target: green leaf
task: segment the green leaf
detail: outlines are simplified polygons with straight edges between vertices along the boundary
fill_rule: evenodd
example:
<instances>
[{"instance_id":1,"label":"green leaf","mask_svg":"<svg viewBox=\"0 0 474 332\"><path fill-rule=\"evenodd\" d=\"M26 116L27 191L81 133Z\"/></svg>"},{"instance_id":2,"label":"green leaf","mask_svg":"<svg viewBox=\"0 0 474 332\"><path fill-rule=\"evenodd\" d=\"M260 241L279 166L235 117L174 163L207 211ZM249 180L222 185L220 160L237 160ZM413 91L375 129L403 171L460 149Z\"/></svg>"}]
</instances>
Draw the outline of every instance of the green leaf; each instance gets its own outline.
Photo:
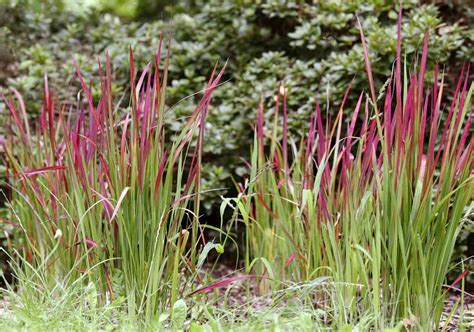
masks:
<instances>
[{"instance_id":1,"label":"green leaf","mask_svg":"<svg viewBox=\"0 0 474 332\"><path fill-rule=\"evenodd\" d=\"M173 306L172 316L172 320L173 328L178 329L179 329L183 328L187 315L187 311L188 309L186 304L184 300L180 299L181 300L177 300Z\"/></svg>"}]
</instances>

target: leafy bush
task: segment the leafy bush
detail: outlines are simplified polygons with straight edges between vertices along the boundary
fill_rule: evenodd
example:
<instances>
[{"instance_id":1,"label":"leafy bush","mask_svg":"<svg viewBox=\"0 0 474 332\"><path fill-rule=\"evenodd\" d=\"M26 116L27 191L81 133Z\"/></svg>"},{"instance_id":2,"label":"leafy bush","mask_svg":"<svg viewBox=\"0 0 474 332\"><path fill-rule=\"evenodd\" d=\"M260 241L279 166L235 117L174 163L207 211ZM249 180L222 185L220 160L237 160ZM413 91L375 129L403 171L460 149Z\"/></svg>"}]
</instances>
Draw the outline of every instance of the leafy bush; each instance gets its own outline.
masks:
<instances>
[{"instance_id":1,"label":"leafy bush","mask_svg":"<svg viewBox=\"0 0 474 332\"><path fill-rule=\"evenodd\" d=\"M217 61L228 59L228 73L223 80L225 87L217 92L210 108L208 122L209 141L206 145L203 172L207 188L231 187L229 180L230 175L242 175L243 168L240 157L244 156L252 142L250 124L262 94L267 108L274 101L271 92L275 90L279 81L285 80L289 98L289 128L294 134L307 125L306 119L317 96L320 100L329 99L333 105L341 98L347 81L353 79L354 90L358 90L366 83L363 75L362 48L356 43L358 32L353 28L356 12L363 23L370 49L375 80L378 85L390 72L390 65L395 53L395 33L397 5L391 0L375 1L329 1L309 3L295 0L287 1L242 2L234 0L196 1L186 4L186 10L178 5L173 8L173 59L170 70L174 78L169 89L168 100L178 118L190 113L197 102L196 98L187 98L206 83L207 69ZM157 46L158 40L157 32L166 28L168 23L158 20L141 23L124 21L111 15L75 14L58 7L45 6L43 12L22 14L21 1L6 12L11 22L5 33L17 62L17 77L8 80L8 84L22 92L27 106L39 98L43 72L48 71L52 87L69 80L73 71L69 58L75 58L85 74L98 76L98 67L88 59L108 49L116 78L113 88L115 93L126 93L127 73L123 54L129 44L134 47L136 63L142 67L149 61L148 50ZM438 5L425 5L416 0L405 1L405 19L402 29L406 38L402 54L410 60L420 48L419 41L426 27L433 29L427 66L432 69L435 62L473 61L472 46L473 27L466 24L472 16L472 9L461 4L454 6L442 3ZM71 90L61 89L62 97L75 98ZM354 105L358 96L350 93L347 105ZM216 201L208 198L204 204L208 211ZM207 198L218 197L224 191L207 193ZM454 22L452 16L465 17ZM177 121L174 130L181 130ZM33 112L34 105L27 110Z\"/></svg>"},{"instance_id":2,"label":"leafy bush","mask_svg":"<svg viewBox=\"0 0 474 332\"><path fill-rule=\"evenodd\" d=\"M34 38L44 41L27 49L35 60L23 62L25 72L36 68L37 72L8 81L15 88L3 98L8 141L5 145L12 188L11 221L25 237L15 237L16 254L20 256L16 271L20 289L9 294L17 304L14 321L19 327L54 324L114 327L121 323L112 317L126 311L126 328L135 329L137 320L151 329L188 327L192 330L216 329L234 325L229 319L255 318L247 285L247 309L225 313L206 303L189 311L183 296L206 301L208 294L235 282L255 278L262 289L272 286L272 312L255 320L255 326L265 328L363 328L414 327L429 330L439 323L445 293L442 289L461 219L468 214L474 188L470 102L474 85L469 86L469 71L464 68L449 99L448 75L431 68L437 59L452 58L456 48L466 56L469 49L458 47L461 41L470 42L464 31L455 25L446 31L437 18L436 7L407 4L409 21L395 29L388 24L396 19L392 2L333 1L313 4L296 1L260 1L245 7L238 1L200 3L200 7L174 17L175 50L167 48L163 68L160 72L161 38L155 30L169 27L164 21L125 24L114 16L70 15L65 8L55 7L52 20L31 16ZM245 222L245 268L248 275L224 278L193 291L195 278L202 285L201 267L208 252L214 248L221 255L224 246L205 242L199 219L202 192L233 174L246 174L238 158L252 140L250 115L259 104L249 176L235 199L224 199L220 212L235 204L234 219ZM228 67L237 74L233 76L215 72L206 80L206 66L214 65L217 57L229 57ZM21 24L3 35L13 48L26 46ZM371 44L356 45L359 31L352 29L355 11L359 13ZM42 106L32 107L39 99L36 87L46 67L50 73L46 80ZM124 68L123 44L135 44L136 53L129 53L130 68ZM434 28L434 42L428 54L429 38L418 41L426 26ZM70 320L60 321L76 303L74 296L79 296L78 309L87 316L71 315ZM109 48L110 54L93 66L88 56ZM392 39L402 30L408 40L403 48ZM421 59L412 71L408 62L422 48ZM57 67L73 56L80 65L66 65L63 74ZM206 161L213 166L206 169L207 178L201 182L202 164ZM145 49L158 46L158 55L149 58ZM225 89L217 89L211 106L211 92L227 78ZM369 86L370 97L351 92ZM203 144L204 131L211 134L210 148ZM394 66L386 66L392 53L398 53ZM207 226L223 235L225 243L229 238L221 228ZM266 131L264 122L274 120L273 131ZM325 119L318 103L326 99ZM306 305L294 321L294 308ZM339 97L343 100L337 113L332 111ZM278 127L281 104L283 108L283 127ZM68 42L73 44L72 52L63 52ZM21 1L43 7L39 0ZM128 107L116 94L130 99ZM178 78L168 86L168 75ZM84 73L92 78L89 84L83 80ZM384 82L384 76L392 74L395 78ZM34 307L43 305L50 315ZM425 92L425 82L435 82ZM169 51L177 61L169 63ZM308 129L307 136L294 135ZM342 87L349 80L353 89ZM68 79L74 70L78 79ZM16 1L8 9L16 12ZM263 112L276 104L275 111Z\"/></svg>"},{"instance_id":3,"label":"leafy bush","mask_svg":"<svg viewBox=\"0 0 474 332\"><path fill-rule=\"evenodd\" d=\"M288 125L289 111L286 86L282 85L277 93L272 132L264 127L264 104L260 104L248 178L237 198L225 200L224 204L235 205L235 215L245 226L245 265L247 274L253 270L260 279L260 288L266 289L290 282L310 281L318 277L328 276L335 282L334 291L340 308L346 308L346 315L340 317L339 326L356 321L364 312L373 312L376 318L374 329L380 330L408 319L417 329L428 330L439 324L446 292L443 288L453 250L465 209L474 197L474 136L471 132L473 83L469 83L469 68L461 71L452 99L446 99L445 75L435 68L431 88L425 85L426 62L429 57L427 32L424 40L420 63L416 72L403 70L401 56L397 57L393 77L378 93L373 79L371 61L373 57L368 50L361 30L363 55L369 83L370 97L361 92L348 122L344 118L348 88L334 119L324 118L318 102L309 120L309 132L298 146L292 138ZM280 111L283 119L281 139L278 132ZM443 103L452 101L443 115ZM324 301L316 294L316 301ZM402 47L398 44L398 55Z\"/></svg>"},{"instance_id":4,"label":"leafy bush","mask_svg":"<svg viewBox=\"0 0 474 332\"><path fill-rule=\"evenodd\" d=\"M79 98L76 106L61 102L51 89L46 75L42 109L35 127L30 123L22 96L14 90L16 97L5 98L10 115L11 128L5 148L9 167L10 181L14 189L12 201L13 222L24 235L16 238L16 249L24 238L23 249L20 253L30 265L43 271L48 285L58 278L75 281L86 275L86 281L96 285L99 302L106 303L109 299L124 296L127 300L129 314L151 319L162 309L173 305L183 294L193 287L194 278L200 268L197 256L202 232L199 220L200 169L205 123L211 96L223 73L214 70L200 101L180 131L170 134L166 129L170 114L165 107L169 58L161 59L161 40L153 66L147 65L138 76L131 50L130 55L130 105L122 116L123 105L115 99L110 58L106 57L105 70L100 70L99 90L95 92L99 99L94 103L93 90L85 82L77 66L76 71L86 102ZM31 278L44 285L44 280L36 280L37 273L31 273Z\"/></svg>"}]
</instances>

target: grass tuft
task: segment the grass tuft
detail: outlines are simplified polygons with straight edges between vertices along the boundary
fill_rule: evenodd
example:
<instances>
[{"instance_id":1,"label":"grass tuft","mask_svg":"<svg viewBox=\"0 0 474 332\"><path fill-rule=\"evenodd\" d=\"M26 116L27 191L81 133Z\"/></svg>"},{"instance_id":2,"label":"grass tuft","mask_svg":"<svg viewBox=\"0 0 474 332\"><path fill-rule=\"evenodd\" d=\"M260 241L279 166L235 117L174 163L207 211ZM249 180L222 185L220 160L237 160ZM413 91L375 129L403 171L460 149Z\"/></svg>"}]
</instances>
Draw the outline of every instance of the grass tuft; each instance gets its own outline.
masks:
<instances>
[{"instance_id":1,"label":"grass tuft","mask_svg":"<svg viewBox=\"0 0 474 332\"><path fill-rule=\"evenodd\" d=\"M377 95L364 33L360 28L370 95L361 94L349 120L343 119L345 96L335 119L324 119L318 103L309 120L309 130L298 145L288 137L286 126L288 109L286 89L278 89L272 129L265 128L263 107L259 107L248 179L240 188L234 216L245 224L246 270L260 276L258 283L262 292L278 289L281 284L272 280L303 282L326 276L331 278L337 290L333 295L339 308L344 308L344 312L336 317L336 327L359 321L365 312L373 312L375 329L396 326L401 322L427 331L439 325L447 290L443 286L465 207L472 201L474 190L474 137L470 131L472 127L471 100L474 84L469 83L469 66L462 68L454 94L448 99L445 93L444 74L436 68L431 86L426 86L425 76L429 34L425 34L419 66L402 78L400 11L396 65L394 75ZM280 119L278 98L283 98L283 119ZM453 100L445 112L442 106L449 100ZM282 139L278 134L280 120L283 128ZM326 296L316 298L323 302Z\"/></svg>"},{"instance_id":2,"label":"grass tuft","mask_svg":"<svg viewBox=\"0 0 474 332\"><path fill-rule=\"evenodd\" d=\"M6 144L10 181L14 190L12 204L16 222L24 233L24 247L18 253L34 268L42 267L46 282L52 282L61 276L69 275L65 282L81 280L96 287L98 303L102 305L113 299L125 297L130 317L151 319L166 308L172 308L175 302L193 289L199 247L205 244L198 218L199 210L200 170L205 121L212 94L224 72L215 68L196 108L189 116L181 131L171 136L166 131L167 114L166 101L170 44L166 45L167 51L163 59L163 38L160 39L153 65L149 64L140 72L135 67L133 53L130 48L130 104L125 110L118 102L112 92L113 78L110 57L106 56L105 67L99 62L100 72L99 91L92 92L92 84L85 81L76 63L75 70L82 89L75 105L62 104L50 87L46 75L42 110L35 128L27 119L21 96L15 91L16 100L12 97L4 97L10 113L10 139Z\"/></svg>"}]
</instances>

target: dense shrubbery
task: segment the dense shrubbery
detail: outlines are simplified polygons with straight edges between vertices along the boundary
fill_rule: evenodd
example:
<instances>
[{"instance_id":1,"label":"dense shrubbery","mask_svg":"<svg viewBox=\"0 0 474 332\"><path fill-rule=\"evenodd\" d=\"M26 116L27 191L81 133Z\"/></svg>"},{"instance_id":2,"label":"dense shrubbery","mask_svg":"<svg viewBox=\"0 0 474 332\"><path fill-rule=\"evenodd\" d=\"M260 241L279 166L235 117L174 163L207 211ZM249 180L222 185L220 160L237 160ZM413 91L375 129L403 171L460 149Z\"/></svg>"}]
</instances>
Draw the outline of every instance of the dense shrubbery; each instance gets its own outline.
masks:
<instances>
[{"instance_id":1,"label":"dense shrubbery","mask_svg":"<svg viewBox=\"0 0 474 332\"><path fill-rule=\"evenodd\" d=\"M11 49L5 70L10 91L3 97L7 136L0 145L8 157L8 178L12 188L11 218L0 220L20 230L12 242L13 262L18 288L4 292L11 300L15 319L23 326L43 320L36 306L65 305L66 310L52 310L51 323L74 306L73 294L78 294L81 309L93 314L92 324L103 325L115 309L136 327L187 327L189 322L206 324L206 329L217 329L215 303L236 298L229 288L224 295L217 290L237 281L248 280L246 299L237 299L236 315L250 320L251 297L269 289L273 305L301 302L306 326L371 329L388 327L432 329L439 326L446 294L443 290L455 240L473 195L472 85L468 66L464 66L452 92L451 73L432 68L435 61L457 62L470 57L469 27L441 24L436 7L407 2L404 24L391 1L332 1L314 4L295 2L188 1L188 12L173 4L173 47L162 46L160 31L171 28L168 22L129 23L91 8L74 15L58 0L48 13L20 16L24 6L43 7L40 1L26 0L10 4L4 19L9 22L2 36ZM209 252L239 247L238 237L243 234L243 262L244 274L215 280L214 267L203 265ZM221 226L205 225L200 215L202 203L214 208L214 199L202 191L228 183L230 175L243 175L235 198L223 197L220 206ZM206 79L217 59L228 59L226 74L214 72ZM149 19L151 14L140 10L149 0L139 0L132 14ZM232 308L224 307L222 322L231 323ZM245 233L234 234L234 223L245 224ZM452 285L456 285L469 273L467 268ZM283 108L283 127L279 127L279 109ZM301 292L294 302L288 299L297 289ZM104 59L96 61L90 57L105 53ZM156 59L147 55L158 46ZM356 29L354 12L362 19ZM120 13L122 1L111 8ZM81 319L73 314L70 323Z\"/></svg>"},{"instance_id":2,"label":"dense shrubbery","mask_svg":"<svg viewBox=\"0 0 474 332\"><path fill-rule=\"evenodd\" d=\"M217 90L208 118L208 138L205 146L203 188L231 188L230 177L243 174L243 164L240 158L246 156L252 137L251 123L262 95L267 108L274 104L273 94L279 81L284 80L289 94L289 127L291 132L297 133L307 126L307 119L317 97L324 105L329 99L332 112L338 109L332 103L340 100L347 81L353 79L354 91L359 91L365 82L361 46L357 43L358 33L353 24L356 12L362 21L370 48L376 82L381 86L391 70L389 65L395 56L396 19L398 7L391 0L375 1L331 1L309 4L294 0L283 3L279 1L251 2L244 4L236 0L214 1L190 1L186 5L160 6L164 13L143 10L147 1L143 0L132 10L120 8L121 1L115 1L113 6L103 7L122 14L126 12L151 19L146 23L133 22L89 8L81 12L67 10L60 0L37 2L24 0L4 5L0 17L3 27L0 31L1 42L8 47L1 49L0 84L17 88L24 96L28 111L33 115L39 113L38 104L31 101L41 99L43 74L47 71L52 87L71 83L71 89L60 89L60 98L75 101L72 58L76 60L86 76L97 77L98 69L96 61L90 61L91 57L103 56L106 51L110 54L115 77L113 88L115 95L127 94L128 66L124 53L130 44L134 48L137 67L141 68L150 60L149 51L157 46L160 31L169 27L168 19L172 17L173 40L172 45L173 61L169 69L173 78L168 93L168 105L173 107L177 118L189 114L196 104L196 98L186 98L205 85L208 68L217 62L228 60L228 68L223 89ZM426 5L417 0L405 1L405 20L402 28L405 38L403 52L408 60L412 60L420 49L419 41L426 27L432 28L428 69L432 68L435 62L449 63L452 70L462 62L474 62L473 43L474 28L471 23L474 13L473 7L441 1L436 5ZM223 191L208 192L204 206L207 212L211 212ZM350 94L348 103L353 105L357 96ZM180 124L176 121L174 131L180 130ZM97 99L97 88L93 95ZM155 19L164 16L165 20Z\"/></svg>"},{"instance_id":3,"label":"dense shrubbery","mask_svg":"<svg viewBox=\"0 0 474 332\"><path fill-rule=\"evenodd\" d=\"M231 187L230 176L241 175L243 171L241 158L246 156L252 137L251 123L261 96L269 109L274 102L273 94L279 81L285 80L289 96L289 129L295 134L308 125L306 120L317 98L325 105L327 99L331 102L331 111L338 110L332 102L340 100L347 81L353 79L354 91L359 91L365 83L361 46L357 43L358 33L353 24L356 12L362 21L370 48L376 82L381 86L389 74L395 51L397 1L383 0L361 1L326 1L313 4L295 0L289 1L242 2L235 0L189 1L184 5L163 6L156 2L159 8L155 13L146 6L148 0L141 0L133 10L121 8L122 1L109 2L105 10L115 10L118 14L131 13L150 20L143 23L133 22L89 8L81 12L66 10L59 0L40 2L23 0L11 2L2 9L0 19L4 26L0 31L0 37L6 48L1 49L0 84L16 88L23 94L30 113L39 113L38 104L31 101L41 98L41 89L44 72L48 72L52 87L69 82L74 86L72 58L76 59L84 74L97 77L97 61L89 61L91 57L104 56L105 50L110 54L115 77L113 89L116 95L127 93L128 69L124 54L129 45L134 47L137 65L140 69L150 60L148 52L156 47L160 31L168 27L168 19L172 17L173 40L172 45L173 61L169 69L173 78L168 93L168 105L173 107L177 118L189 114L194 106L197 98L186 98L204 86L209 67L217 61L229 60L224 87L217 91L208 119L208 139L205 147L203 188ZM403 51L408 61L415 57L420 47L419 42L426 26L432 29L427 69L431 69L436 61L450 64L450 69L459 69L461 62L474 61L473 44L473 8L456 2L442 1L435 5L426 5L417 0L405 1L405 20L402 28L405 38ZM224 191L208 192L204 206L209 214ZM75 86L70 89L60 89L61 98L75 100ZM348 103L353 105L357 96L350 94ZM174 130L180 130L180 124L176 121Z\"/></svg>"},{"instance_id":4,"label":"dense shrubbery","mask_svg":"<svg viewBox=\"0 0 474 332\"><path fill-rule=\"evenodd\" d=\"M173 31L172 51L174 61L169 70L174 76L169 93L169 105L179 103L174 109L178 116L188 114L195 102L194 98L182 99L196 92L196 87L204 86L207 69L217 61L229 60L225 87L219 90L209 116L210 139L206 147L208 164L206 177L211 187L222 187L224 179L235 172L241 164L239 156L244 156L251 141L250 123L262 94L267 106L271 106L277 82L285 79L289 96L289 127L296 133L304 126L315 99L335 101L340 99L347 81L352 79L356 91L364 82L361 46L356 43L358 36L353 24L356 12L363 22L371 52L376 80L385 80L391 69L390 65L395 53L395 29L397 6L391 1L329 1L310 4L299 1L278 1L250 2L245 5L235 0L220 1L195 1L190 11L196 14L179 13L179 7L174 8L178 13L172 17ZM6 37L13 49L16 76L7 82L24 93L27 104L40 96L42 77L45 71L49 72L52 87L69 79L73 71L71 58L75 58L86 74L97 74L97 66L89 59L109 51L117 80L113 90L118 93L125 91L127 65L123 55L130 44L135 48L137 65L144 66L149 60L149 50L156 47L159 32L169 25L164 20L156 20L145 23L126 22L112 15L99 15L90 13L86 16L62 11L53 14L49 9L39 14L18 15L19 9L11 6ZM460 5L448 9L453 14L463 13L464 17L455 22L443 22L440 6L420 5L419 1L412 0L405 3L405 21L403 28L406 43L402 51L410 61L420 49L419 40L427 26L433 30L428 67L432 68L435 61L456 63L474 60L472 49L472 27L466 26L466 21L473 13ZM355 98L352 94L350 99L353 103Z\"/></svg>"}]
</instances>

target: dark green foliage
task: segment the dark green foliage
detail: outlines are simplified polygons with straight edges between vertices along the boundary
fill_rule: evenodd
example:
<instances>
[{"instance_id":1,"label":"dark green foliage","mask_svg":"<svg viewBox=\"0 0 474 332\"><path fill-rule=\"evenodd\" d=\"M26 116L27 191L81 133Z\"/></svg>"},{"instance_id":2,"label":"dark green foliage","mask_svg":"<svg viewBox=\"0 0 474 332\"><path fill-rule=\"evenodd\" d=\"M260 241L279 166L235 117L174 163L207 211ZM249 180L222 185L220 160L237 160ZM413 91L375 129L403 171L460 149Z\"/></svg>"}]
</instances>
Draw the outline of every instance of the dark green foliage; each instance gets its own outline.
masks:
<instances>
[{"instance_id":1,"label":"dark green foliage","mask_svg":"<svg viewBox=\"0 0 474 332\"><path fill-rule=\"evenodd\" d=\"M43 73L48 72L53 86L69 84L73 71L72 57L76 60L86 76L97 73L97 63L89 59L109 52L116 78L114 88L117 93L125 93L124 84L128 80L127 63L124 55L131 44L139 69L149 61L150 50L156 48L160 32L170 27L167 19L172 17L173 30L171 76L177 78L170 83L168 104L178 116L188 115L195 102L195 98L185 98L196 92L196 87L204 86L210 68L217 61L228 61L224 86L216 91L213 106L210 110L205 151L205 184L207 188L230 187L229 176L240 173L241 156L246 156L250 145L251 126L258 103L262 94L267 108L273 107L273 94L279 81L284 80L288 88L289 100L289 127L294 132L300 132L316 99L330 102L330 111L334 113L348 82L353 79L353 90L356 95L366 83L362 53L355 22L356 14L360 17L366 34L377 85L382 86L390 72L387 62L391 62L395 55L397 1L383 0L320 1L316 2L293 0L286 1L198 0L158 6L155 11L145 0L138 2L133 14L148 19L146 23L130 22L111 15L90 11L86 14L70 12L59 6L44 5L35 11L28 6L10 4L3 19L7 21L1 35L10 52L9 67L15 76L1 83L16 88L25 96L28 110L33 114L39 110ZM440 2L436 5L426 5L417 0L404 1L403 51L409 61L420 51L419 43L426 28L431 28L429 69L437 62L454 65L474 60L472 43L473 27L467 24L472 18L473 9L466 6ZM124 1L115 1L116 7L102 7L120 13ZM75 101L77 86L60 92L69 91L71 101ZM210 209L213 200L206 200L205 206ZM355 95L350 94L349 105L354 102ZM221 191L207 194L217 198ZM176 123L176 131L181 125Z\"/></svg>"},{"instance_id":2,"label":"dark green foliage","mask_svg":"<svg viewBox=\"0 0 474 332\"><path fill-rule=\"evenodd\" d=\"M128 46L133 46L138 69L152 59L148 56L158 43L160 31L166 31L172 18L173 37L170 76L174 78L168 90L168 104L176 114L173 119L190 114L196 99L188 97L200 86L204 88L209 71L216 61L228 61L224 86L217 89L208 118L203 172L203 189L231 187L230 176L244 174L241 157L248 156L257 106L262 95L269 110L273 107L276 88L279 81L285 80L289 96L289 126L293 133L302 132L317 96L325 107L326 100L330 100L330 111L334 114L348 81L353 79L355 95L366 86L362 53L354 14L359 15L365 31L377 85L382 86L390 72L387 62L394 60L398 1L380 0L279 1L213 0L163 1L139 0L133 9L126 6L131 2L122 0L108 1L98 10L76 6L74 11L67 10L61 0L0 0L0 92L6 92L8 87L16 87L23 95L31 116L38 114L42 96L43 76L47 71L52 86L63 100L75 101L79 88L73 77L73 57L86 77L97 76L97 57L103 58L106 51L110 54L116 79L113 87L115 95L126 94L128 81ZM417 55L425 28L431 28L428 64L430 70L436 62L449 64L448 71L456 73L463 62L474 62L474 10L462 1L437 0L434 5L426 5L427 1L407 0L404 4L403 51L409 61ZM454 263L458 262L469 249L473 226L468 221L461 235ZM219 195L226 191L207 192L203 204L207 211L217 213ZM0 140L3 134L5 106L0 99ZM11 233L11 226L2 225L1 245L6 247L7 241L2 235ZM350 110L356 96L350 94L347 109ZM459 265L451 275L453 279L463 271ZM120 18L103 12L108 11L127 17ZM176 121L174 130L179 131L181 125ZM132 21L134 15L142 21ZM5 169L0 165L0 177Z\"/></svg>"}]
</instances>

